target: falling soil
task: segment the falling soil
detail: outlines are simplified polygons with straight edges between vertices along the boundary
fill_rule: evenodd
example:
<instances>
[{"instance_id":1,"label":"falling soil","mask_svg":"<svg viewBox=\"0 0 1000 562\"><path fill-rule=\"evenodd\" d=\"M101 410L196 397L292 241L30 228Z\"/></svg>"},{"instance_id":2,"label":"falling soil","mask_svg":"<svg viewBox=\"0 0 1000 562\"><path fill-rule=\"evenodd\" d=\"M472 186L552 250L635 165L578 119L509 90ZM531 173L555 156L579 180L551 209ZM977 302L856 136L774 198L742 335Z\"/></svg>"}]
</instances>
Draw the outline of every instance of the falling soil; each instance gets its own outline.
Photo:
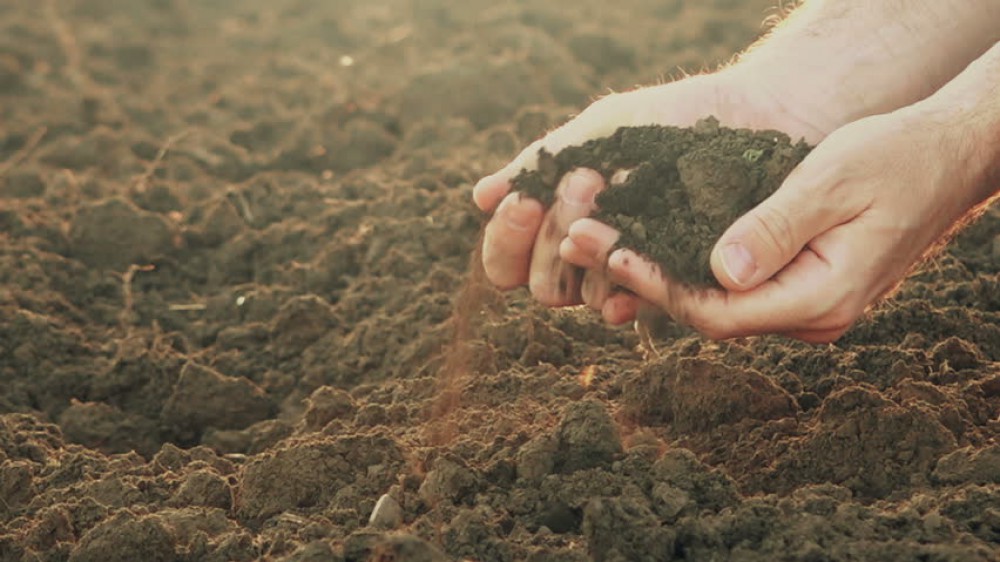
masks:
<instances>
[{"instance_id":1,"label":"falling soil","mask_svg":"<svg viewBox=\"0 0 1000 562\"><path fill-rule=\"evenodd\" d=\"M996 560L1000 531L1000 243L1000 218L993 210L835 345L819 348L770 337L710 343L688 335L662 341L660 358L645 362L631 330L609 328L588 310L540 308L523 290L501 295L468 270L483 218L469 201L472 182L509 161L519 149L584 107L593 94L656 80L668 68L698 69L726 59L757 36L772 0L696 2L661 0L530 2L368 0L44 0L0 5L0 561L475 560L479 561L762 560ZM740 170L781 163L785 149L762 137L750 148L714 153ZM696 281L700 263L676 268ZM688 198L702 216L719 210ZM736 200L727 192L723 209L736 213ZM706 164L691 173L723 173Z\"/></svg>"},{"instance_id":2,"label":"falling soil","mask_svg":"<svg viewBox=\"0 0 1000 562\"><path fill-rule=\"evenodd\" d=\"M621 128L611 136L564 149L555 155L540 151L538 171L524 171L513 180L516 189L547 204L551 202L558 180L568 171L580 167L598 170L609 182L620 172L627 174L625 181L615 182L598 196L596 218L618 229L622 234L616 246L632 249L656 262L662 272L679 281L694 285L711 285L716 282L709 266L709 255L715 243L731 223L772 194L810 150L804 142L792 144L786 134L773 131L735 130L720 126L715 118L705 118L692 128L647 126Z\"/></svg>"}]
</instances>

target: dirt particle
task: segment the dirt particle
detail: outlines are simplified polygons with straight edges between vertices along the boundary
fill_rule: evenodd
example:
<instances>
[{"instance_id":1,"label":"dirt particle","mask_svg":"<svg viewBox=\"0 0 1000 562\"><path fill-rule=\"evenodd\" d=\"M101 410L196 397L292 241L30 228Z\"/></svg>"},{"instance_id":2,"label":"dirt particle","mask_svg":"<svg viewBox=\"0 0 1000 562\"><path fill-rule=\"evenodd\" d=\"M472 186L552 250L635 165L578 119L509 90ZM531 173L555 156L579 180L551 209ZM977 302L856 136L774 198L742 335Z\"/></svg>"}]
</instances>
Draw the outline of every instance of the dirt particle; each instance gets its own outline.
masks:
<instances>
[{"instance_id":1,"label":"dirt particle","mask_svg":"<svg viewBox=\"0 0 1000 562\"><path fill-rule=\"evenodd\" d=\"M825 399L818 413L820 424L809 435L795 443L765 477L781 489L807 482L829 482L847 487L860 496L877 498L883 497L905 483L927 481L938 458L956 449L956 437L943 425L935 412L919 402L898 405L870 387L854 386L834 393Z\"/></svg>"},{"instance_id":2,"label":"dirt particle","mask_svg":"<svg viewBox=\"0 0 1000 562\"><path fill-rule=\"evenodd\" d=\"M344 554L345 562L391 562L396 561L429 562L449 562L450 558L433 545L418 537L408 534L385 534L368 531L355 532L344 541Z\"/></svg>"},{"instance_id":3,"label":"dirt particle","mask_svg":"<svg viewBox=\"0 0 1000 562\"><path fill-rule=\"evenodd\" d=\"M0 176L0 197L4 198L8 197L13 198L32 198L44 195L46 188L46 183L41 174L36 171L28 170L15 170L4 176Z\"/></svg>"},{"instance_id":4,"label":"dirt particle","mask_svg":"<svg viewBox=\"0 0 1000 562\"><path fill-rule=\"evenodd\" d=\"M304 416L305 426L308 431L318 431L334 419L346 419L353 418L356 410L355 402L348 393L342 390L327 386L323 386L314 391L306 400L306 410Z\"/></svg>"},{"instance_id":5,"label":"dirt particle","mask_svg":"<svg viewBox=\"0 0 1000 562\"><path fill-rule=\"evenodd\" d=\"M558 431L559 450L556 460L556 469L565 472L572 472L609 464L624 451L618 428L604 404L593 400L586 400L579 402L571 403L564 412Z\"/></svg>"},{"instance_id":6,"label":"dirt particle","mask_svg":"<svg viewBox=\"0 0 1000 562\"><path fill-rule=\"evenodd\" d=\"M559 450L559 439L555 436L543 434L532 439L522 446L518 452L516 464L517 468L517 477L530 482L540 481L543 477L553 472Z\"/></svg>"},{"instance_id":7,"label":"dirt particle","mask_svg":"<svg viewBox=\"0 0 1000 562\"><path fill-rule=\"evenodd\" d=\"M156 422L144 416L127 413L109 404L102 402L82 402L74 401L59 415L58 422L66 438L73 442L108 452L122 453L135 450L143 454L153 454L159 446L158 440L150 438L158 432Z\"/></svg>"},{"instance_id":8,"label":"dirt particle","mask_svg":"<svg viewBox=\"0 0 1000 562\"><path fill-rule=\"evenodd\" d=\"M143 211L122 198L112 198L82 207L71 221L69 235L71 255L91 266L122 271L132 264L145 263L170 252L173 247L174 233L170 224L159 215Z\"/></svg>"},{"instance_id":9,"label":"dirt particle","mask_svg":"<svg viewBox=\"0 0 1000 562\"><path fill-rule=\"evenodd\" d=\"M962 484L966 483L981 484L989 484L1000 483L1000 445L992 445L982 449L977 449L970 447L964 447L940 458L933 472L933 476L937 481L948 484Z\"/></svg>"},{"instance_id":10,"label":"dirt particle","mask_svg":"<svg viewBox=\"0 0 1000 562\"><path fill-rule=\"evenodd\" d=\"M946 339L935 345L931 352L931 356L935 366L939 370L945 370L949 368L957 371L965 369L976 369L980 367L985 359L979 348L974 344L954 336Z\"/></svg>"},{"instance_id":11,"label":"dirt particle","mask_svg":"<svg viewBox=\"0 0 1000 562\"><path fill-rule=\"evenodd\" d=\"M397 528L403 523L404 517L404 512L398 501L389 494L383 494L376 503L368 521L369 525L375 528L389 530Z\"/></svg>"},{"instance_id":12,"label":"dirt particle","mask_svg":"<svg viewBox=\"0 0 1000 562\"><path fill-rule=\"evenodd\" d=\"M712 469L699 461L695 454L687 449L670 449L650 468L650 474L655 483L666 485L658 489L663 496L658 498L657 508L669 511L679 508L683 510L688 506L716 511L738 504L740 497L733 480L722 473ZM685 494L691 503L683 502Z\"/></svg>"},{"instance_id":13,"label":"dirt particle","mask_svg":"<svg viewBox=\"0 0 1000 562\"><path fill-rule=\"evenodd\" d=\"M228 429L242 429L254 423L268 418L272 413L273 405L261 388L244 378L226 376L208 367L189 362L182 369L178 380L161 413L162 423L183 442L191 443L196 441L207 428Z\"/></svg>"},{"instance_id":14,"label":"dirt particle","mask_svg":"<svg viewBox=\"0 0 1000 562\"><path fill-rule=\"evenodd\" d=\"M256 521L261 521L286 510L299 509L324 508L337 494L343 494L346 486L355 486L354 491L371 497L395 483L395 470L381 470L381 476L369 473L368 467L378 465L389 467L401 465L402 456L395 442L377 434L369 436L358 435L339 438L323 437L291 443L284 447L257 456L241 469L235 495L235 509L240 517Z\"/></svg>"},{"instance_id":15,"label":"dirt particle","mask_svg":"<svg viewBox=\"0 0 1000 562\"><path fill-rule=\"evenodd\" d=\"M35 494L34 478L35 465L27 461L16 461L6 460L0 466L0 495L4 500L0 505L1 512L11 515L24 502Z\"/></svg>"},{"instance_id":16,"label":"dirt particle","mask_svg":"<svg viewBox=\"0 0 1000 562\"><path fill-rule=\"evenodd\" d=\"M650 511L648 506L632 498L622 497L610 497L589 500L584 510L583 523L583 534L587 538L589 553L595 562L612 562L622 560L641 562L654 562L672 557L676 535L669 527L662 526L656 516Z\"/></svg>"},{"instance_id":17,"label":"dirt particle","mask_svg":"<svg viewBox=\"0 0 1000 562\"><path fill-rule=\"evenodd\" d=\"M453 460L443 458L434 460L433 467L427 474L418 491L420 497L428 506L435 506L442 502L459 503L478 487L478 478L469 468Z\"/></svg>"},{"instance_id":18,"label":"dirt particle","mask_svg":"<svg viewBox=\"0 0 1000 562\"><path fill-rule=\"evenodd\" d=\"M180 507L193 506L215 507L228 512L232 506L232 491L228 481L214 471L205 469L195 471L187 474L179 488L169 500L167 504Z\"/></svg>"},{"instance_id":19,"label":"dirt particle","mask_svg":"<svg viewBox=\"0 0 1000 562\"><path fill-rule=\"evenodd\" d=\"M121 512L104 521L83 535L78 544L69 557L69 562L132 562L138 560L153 562L172 562L180 560L179 554L175 549L175 541L158 517L152 516L140 517L127 512Z\"/></svg>"},{"instance_id":20,"label":"dirt particle","mask_svg":"<svg viewBox=\"0 0 1000 562\"><path fill-rule=\"evenodd\" d=\"M670 356L648 364L627 382L624 391L626 414L645 423L668 422L679 432L707 431L724 424L732 424L744 419L771 420L793 415L798 408L793 397L769 378L755 371L696 358L681 358Z\"/></svg>"},{"instance_id":21,"label":"dirt particle","mask_svg":"<svg viewBox=\"0 0 1000 562\"><path fill-rule=\"evenodd\" d=\"M302 295L290 299L281 306L271 323L271 336L273 348L280 350L281 356L290 356L299 353L327 332L339 324L338 318L328 303L322 298L315 295Z\"/></svg>"}]
</instances>

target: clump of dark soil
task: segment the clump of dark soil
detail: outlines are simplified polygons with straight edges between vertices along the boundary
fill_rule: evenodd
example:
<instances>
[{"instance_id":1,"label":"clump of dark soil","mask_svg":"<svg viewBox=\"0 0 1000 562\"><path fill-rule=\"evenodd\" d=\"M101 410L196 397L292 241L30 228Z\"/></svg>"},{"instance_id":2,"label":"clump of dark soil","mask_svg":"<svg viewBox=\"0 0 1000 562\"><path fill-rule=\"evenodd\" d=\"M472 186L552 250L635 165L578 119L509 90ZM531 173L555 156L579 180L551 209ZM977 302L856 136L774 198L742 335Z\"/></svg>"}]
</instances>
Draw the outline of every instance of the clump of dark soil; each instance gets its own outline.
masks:
<instances>
[{"instance_id":1,"label":"clump of dark soil","mask_svg":"<svg viewBox=\"0 0 1000 562\"><path fill-rule=\"evenodd\" d=\"M682 282L695 285L712 285L715 281L709 266L709 255L716 241L730 224L772 194L811 149L804 142L792 143L787 135L773 131L755 131L722 127L715 118L706 118L691 128L651 126L619 128L613 135L567 148L554 155L541 151L538 171L524 171L513 180L516 189L547 204L551 202L556 185L564 173L580 166L597 170L609 181L620 171L628 173L624 181L614 183L597 196L598 211L593 216L622 232L617 246L632 249L654 261L665 274Z\"/></svg>"}]
</instances>

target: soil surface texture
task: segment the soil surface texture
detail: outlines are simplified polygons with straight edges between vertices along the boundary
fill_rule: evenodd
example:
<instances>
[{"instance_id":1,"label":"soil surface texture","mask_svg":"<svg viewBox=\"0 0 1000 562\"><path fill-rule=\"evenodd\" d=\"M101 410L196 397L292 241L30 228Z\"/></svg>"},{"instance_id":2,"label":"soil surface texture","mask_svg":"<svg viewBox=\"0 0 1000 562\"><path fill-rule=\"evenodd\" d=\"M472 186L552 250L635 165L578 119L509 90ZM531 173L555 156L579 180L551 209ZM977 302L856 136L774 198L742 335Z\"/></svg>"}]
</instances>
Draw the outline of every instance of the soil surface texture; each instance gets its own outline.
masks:
<instances>
[{"instance_id":1,"label":"soil surface texture","mask_svg":"<svg viewBox=\"0 0 1000 562\"><path fill-rule=\"evenodd\" d=\"M714 244L731 223L772 194L811 149L802 141L792 145L787 135L773 131L735 130L720 126L716 119L709 117L700 121L692 128L646 126L621 128L611 136L564 149L557 154L540 153L538 171L523 171L514 180L515 189L550 205L559 179L568 171L582 166L601 173L611 185L597 196L598 210L594 217L616 228L622 234L616 246L633 249L658 265L663 273L683 283L702 286L717 285L709 265L709 257Z\"/></svg>"},{"instance_id":2,"label":"soil surface texture","mask_svg":"<svg viewBox=\"0 0 1000 562\"><path fill-rule=\"evenodd\" d=\"M761 34L772 0L509 2L425 0L43 0L0 2L0 561L331 561L997 560L1000 531L1000 219L992 210L834 346L814 347L770 337L711 343L686 334L660 342L661 357L645 361L632 330L609 328L588 310L540 308L523 290L498 294L471 268L483 218L470 202L471 185L547 130L581 110L593 95L717 64Z\"/></svg>"}]
</instances>

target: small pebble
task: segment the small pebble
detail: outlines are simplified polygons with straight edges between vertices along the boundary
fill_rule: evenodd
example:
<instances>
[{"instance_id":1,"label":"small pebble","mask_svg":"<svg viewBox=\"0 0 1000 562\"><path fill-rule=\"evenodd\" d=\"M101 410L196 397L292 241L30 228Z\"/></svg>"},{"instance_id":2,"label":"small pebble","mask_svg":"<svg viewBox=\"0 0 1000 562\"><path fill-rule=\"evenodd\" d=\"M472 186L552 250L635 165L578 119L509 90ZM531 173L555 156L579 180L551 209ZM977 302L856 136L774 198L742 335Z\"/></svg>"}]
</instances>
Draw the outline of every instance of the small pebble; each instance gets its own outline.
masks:
<instances>
[{"instance_id":1,"label":"small pebble","mask_svg":"<svg viewBox=\"0 0 1000 562\"><path fill-rule=\"evenodd\" d=\"M404 515L403 510L398 501L388 494L383 494L377 502L373 510L369 519L369 526L377 528L389 530L397 528L402 524Z\"/></svg>"}]
</instances>

